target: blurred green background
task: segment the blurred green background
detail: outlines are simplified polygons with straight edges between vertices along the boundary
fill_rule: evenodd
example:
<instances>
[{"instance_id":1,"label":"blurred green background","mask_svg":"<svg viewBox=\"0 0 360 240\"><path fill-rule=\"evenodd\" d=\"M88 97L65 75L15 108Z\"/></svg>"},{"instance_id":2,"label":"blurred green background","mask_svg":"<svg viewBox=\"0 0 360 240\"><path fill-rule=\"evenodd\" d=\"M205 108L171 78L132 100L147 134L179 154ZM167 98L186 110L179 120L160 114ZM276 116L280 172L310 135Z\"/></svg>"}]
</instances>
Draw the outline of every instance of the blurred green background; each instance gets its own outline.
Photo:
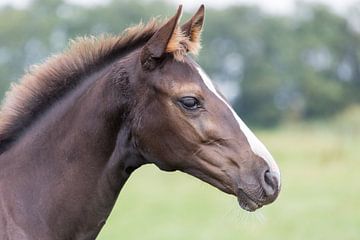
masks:
<instances>
[{"instance_id":1,"label":"blurred green background","mask_svg":"<svg viewBox=\"0 0 360 240\"><path fill-rule=\"evenodd\" d=\"M247 213L239 208L235 199L183 173L165 173L152 166L146 166L136 171L122 191L116 206L98 239L108 240L117 239L314 239L360 239L360 182L358 176L360 165L360 4L354 4L343 16L324 5L298 2L293 14L281 15L268 14L257 7L241 6L230 6L223 8L207 8L203 38L203 47L198 60L229 99L241 117L250 125L276 158L283 175L282 191L277 202L254 213ZM141 1L108 1L104 4L87 6L74 4L70 1L48 0L34 0L22 8L0 5L0 100L12 82L17 81L32 64L38 64L52 54L60 52L66 47L68 40L77 36L105 33L121 33L126 27L156 16L171 16L177 7L167 2L145 0ZM192 12L186 12L183 19L189 17Z\"/></svg>"}]
</instances>

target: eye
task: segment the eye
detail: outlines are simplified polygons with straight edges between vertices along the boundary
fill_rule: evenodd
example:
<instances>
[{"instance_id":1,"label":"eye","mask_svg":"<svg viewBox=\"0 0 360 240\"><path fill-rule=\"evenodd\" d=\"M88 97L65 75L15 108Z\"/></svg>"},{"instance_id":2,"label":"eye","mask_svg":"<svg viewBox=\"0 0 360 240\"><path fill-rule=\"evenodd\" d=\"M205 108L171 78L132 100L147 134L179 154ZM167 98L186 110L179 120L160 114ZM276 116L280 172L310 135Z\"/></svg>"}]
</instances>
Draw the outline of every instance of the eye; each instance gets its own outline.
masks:
<instances>
[{"instance_id":1,"label":"eye","mask_svg":"<svg viewBox=\"0 0 360 240\"><path fill-rule=\"evenodd\" d=\"M182 107L188 110L195 110L201 107L200 103L198 99L194 97L186 96L187 97L182 97L179 101Z\"/></svg>"}]
</instances>

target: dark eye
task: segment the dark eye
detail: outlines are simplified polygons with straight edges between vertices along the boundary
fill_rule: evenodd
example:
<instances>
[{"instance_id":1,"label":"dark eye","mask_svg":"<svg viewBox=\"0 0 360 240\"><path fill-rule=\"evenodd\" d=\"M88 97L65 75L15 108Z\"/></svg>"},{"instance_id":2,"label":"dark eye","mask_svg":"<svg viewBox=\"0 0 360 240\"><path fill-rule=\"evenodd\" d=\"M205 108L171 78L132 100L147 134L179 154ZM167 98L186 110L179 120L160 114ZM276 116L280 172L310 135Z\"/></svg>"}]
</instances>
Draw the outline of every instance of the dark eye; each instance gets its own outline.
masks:
<instances>
[{"instance_id":1,"label":"dark eye","mask_svg":"<svg viewBox=\"0 0 360 240\"><path fill-rule=\"evenodd\" d=\"M200 103L198 99L194 97L186 96L188 97L182 97L179 101L182 107L188 110L195 110L199 108L200 107Z\"/></svg>"}]
</instances>

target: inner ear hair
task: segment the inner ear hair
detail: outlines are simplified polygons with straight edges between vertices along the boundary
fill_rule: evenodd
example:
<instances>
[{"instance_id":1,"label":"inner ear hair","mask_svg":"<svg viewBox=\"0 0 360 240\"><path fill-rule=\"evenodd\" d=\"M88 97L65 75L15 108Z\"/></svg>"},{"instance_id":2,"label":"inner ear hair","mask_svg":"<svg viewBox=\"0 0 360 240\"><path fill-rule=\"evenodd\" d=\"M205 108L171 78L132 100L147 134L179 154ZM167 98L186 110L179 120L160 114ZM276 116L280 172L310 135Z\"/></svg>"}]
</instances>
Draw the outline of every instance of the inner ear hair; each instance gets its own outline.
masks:
<instances>
[{"instance_id":1,"label":"inner ear hair","mask_svg":"<svg viewBox=\"0 0 360 240\"><path fill-rule=\"evenodd\" d=\"M182 14L182 6L180 5L176 14L159 29L151 38L144 47L140 56L143 68L147 70L151 70L157 67L160 58L163 58L167 54L171 54L177 61L183 61L187 51L195 55L197 54L200 48L200 37L204 19L204 5L201 5L199 9L192 18L181 27L178 24L180 18Z\"/></svg>"},{"instance_id":2,"label":"inner ear hair","mask_svg":"<svg viewBox=\"0 0 360 240\"><path fill-rule=\"evenodd\" d=\"M187 39L186 45L187 51L195 55L198 54L198 53L201 48L201 35L202 29L204 22L204 12L205 10L204 5L201 5L197 12L195 13L191 19L181 26L181 30Z\"/></svg>"},{"instance_id":3,"label":"inner ear hair","mask_svg":"<svg viewBox=\"0 0 360 240\"><path fill-rule=\"evenodd\" d=\"M204 13L205 9L204 5L201 5L197 12L193 16L190 20L180 27L176 26L165 51L169 53L172 53L175 59L179 61L183 61L184 57L188 51L196 56L201 48L201 34L204 21Z\"/></svg>"},{"instance_id":4,"label":"inner ear hair","mask_svg":"<svg viewBox=\"0 0 360 240\"><path fill-rule=\"evenodd\" d=\"M175 59L181 61L183 61L183 58L186 54L188 50L188 44L189 40L182 31L180 27L178 26L177 26L172 35L167 45L166 50L167 53L172 53Z\"/></svg>"},{"instance_id":5,"label":"inner ear hair","mask_svg":"<svg viewBox=\"0 0 360 240\"><path fill-rule=\"evenodd\" d=\"M187 39L181 34L181 30L179 30L178 23L180 18L182 14L182 6L180 5L175 15L166 22L163 26L159 28L145 45L141 51L140 58L143 68L147 70L151 70L155 68L159 59L164 57L168 53L174 53L174 56L180 59L180 54L185 51L181 49L185 48L180 43L183 39Z\"/></svg>"}]
</instances>

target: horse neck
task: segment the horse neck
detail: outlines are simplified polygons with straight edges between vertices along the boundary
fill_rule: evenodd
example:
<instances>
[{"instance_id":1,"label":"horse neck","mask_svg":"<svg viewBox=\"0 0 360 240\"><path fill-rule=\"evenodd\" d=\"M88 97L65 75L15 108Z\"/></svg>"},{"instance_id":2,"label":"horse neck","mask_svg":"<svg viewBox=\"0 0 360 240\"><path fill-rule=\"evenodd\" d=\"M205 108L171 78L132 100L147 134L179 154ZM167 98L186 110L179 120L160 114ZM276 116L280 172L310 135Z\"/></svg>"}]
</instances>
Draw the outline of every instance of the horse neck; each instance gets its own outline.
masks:
<instances>
[{"instance_id":1,"label":"horse neck","mask_svg":"<svg viewBox=\"0 0 360 240\"><path fill-rule=\"evenodd\" d=\"M33 201L29 201L29 196L19 196L19 199L28 199L23 204L35 213L28 216L38 216L46 220L49 234L54 230L60 237L73 239L96 236L109 214L123 185L133 170L143 164L142 158L137 154L133 147L129 125L126 113L129 109L128 101L123 97L124 87L128 83L124 68L124 75L119 74L121 67L108 66L100 72L92 74L86 81L64 99L59 102L42 117L34 125L7 154L11 160L16 155L19 164L25 165L26 173L20 173L27 181L23 185L23 189L30 189ZM35 227L27 225L34 219L23 218L22 222L30 229ZM11 157L12 152L16 153ZM55 196L50 198L45 196ZM42 198L42 202L37 201Z\"/></svg>"}]
</instances>

